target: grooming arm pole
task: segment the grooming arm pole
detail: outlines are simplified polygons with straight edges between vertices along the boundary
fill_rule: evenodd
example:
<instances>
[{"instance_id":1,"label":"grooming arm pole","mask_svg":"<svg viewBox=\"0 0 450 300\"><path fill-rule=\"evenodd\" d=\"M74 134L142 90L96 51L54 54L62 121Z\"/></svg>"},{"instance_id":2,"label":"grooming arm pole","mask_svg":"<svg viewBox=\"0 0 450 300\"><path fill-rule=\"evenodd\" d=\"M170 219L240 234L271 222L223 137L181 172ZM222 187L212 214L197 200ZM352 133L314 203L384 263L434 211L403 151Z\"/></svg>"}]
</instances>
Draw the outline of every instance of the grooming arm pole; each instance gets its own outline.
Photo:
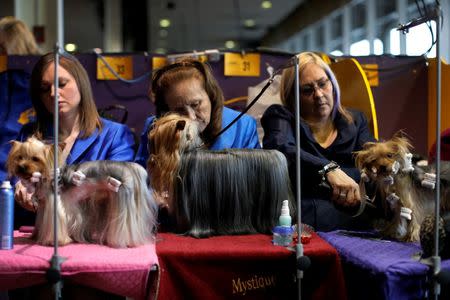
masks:
<instances>
[{"instance_id":1,"label":"grooming arm pole","mask_svg":"<svg viewBox=\"0 0 450 300\"><path fill-rule=\"evenodd\" d=\"M440 137L441 125L441 73L440 50L440 38L441 28L440 7L438 3L435 9L436 16L435 18L436 26L436 68L437 72L436 77L436 178L435 201L435 213L434 236L434 253L432 258L433 270L433 294L435 299L438 299L440 292L440 283L439 279L441 271L441 258L439 255L439 231L440 209L440 178L441 162L440 164L441 156L441 141Z\"/></svg>"},{"instance_id":2,"label":"grooming arm pole","mask_svg":"<svg viewBox=\"0 0 450 300\"><path fill-rule=\"evenodd\" d=\"M59 79L58 72L60 53L60 48L63 43L63 0L57 0L57 21L58 27L57 36L57 40L55 48L54 73L54 87L55 91L54 108L54 171L53 179L54 207L53 217L54 231L54 252L50 262L50 267L46 273L47 280L53 285L54 297L57 300L62 298L61 291L62 287L61 278L61 265L62 259L58 254L58 228L57 217L59 193L58 192L59 164L58 166L59 158L59 109L58 105L59 95Z\"/></svg>"},{"instance_id":3,"label":"grooming arm pole","mask_svg":"<svg viewBox=\"0 0 450 300\"><path fill-rule=\"evenodd\" d=\"M294 70L295 78L294 84L295 98L295 129L296 151L296 183L295 181L296 189L297 217L297 221L298 239L296 246L297 275L298 299L302 298L301 292L302 290L301 285L301 281L303 277L303 272L310 266L310 261L308 257L304 256L303 245L301 241L302 232L301 205L301 160L300 153L301 155L300 138L300 97L299 88L300 84L299 77L299 58L296 54L294 57L295 64L294 65L295 72Z\"/></svg>"}]
</instances>

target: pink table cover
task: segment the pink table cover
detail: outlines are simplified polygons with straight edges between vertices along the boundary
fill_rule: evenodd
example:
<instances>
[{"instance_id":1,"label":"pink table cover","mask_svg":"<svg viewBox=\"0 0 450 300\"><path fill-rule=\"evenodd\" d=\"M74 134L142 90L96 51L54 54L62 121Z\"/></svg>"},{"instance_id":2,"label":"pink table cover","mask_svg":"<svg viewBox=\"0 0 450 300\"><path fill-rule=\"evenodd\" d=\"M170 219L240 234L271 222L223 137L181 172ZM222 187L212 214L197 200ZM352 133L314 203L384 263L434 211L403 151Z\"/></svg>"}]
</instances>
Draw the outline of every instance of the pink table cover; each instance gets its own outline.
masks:
<instances>
[{"instance_id":1,"label":"pink table cover","mask_svg":"<svg viewBox=\"0 0 450 300\"><path fill-rule=\"evenodd\" d=\"M154 243L134 248L119 249L93 244L73 244L58 248L59 255L67 259L61 264L61 270L64 280L91 287L118 295L130 297L137 299L144 299L149 296L151 281L149 277L152 267L158 264ZM5 290L26 287L46 282L45 272L50 266L49 261L53 254L53 248L37 245L29 238L30 234L26 234L15 231L14 236L14 250L0 250L0 291ZM158 272L154 272L156 277Z\"/></svg>"}]
</instances>

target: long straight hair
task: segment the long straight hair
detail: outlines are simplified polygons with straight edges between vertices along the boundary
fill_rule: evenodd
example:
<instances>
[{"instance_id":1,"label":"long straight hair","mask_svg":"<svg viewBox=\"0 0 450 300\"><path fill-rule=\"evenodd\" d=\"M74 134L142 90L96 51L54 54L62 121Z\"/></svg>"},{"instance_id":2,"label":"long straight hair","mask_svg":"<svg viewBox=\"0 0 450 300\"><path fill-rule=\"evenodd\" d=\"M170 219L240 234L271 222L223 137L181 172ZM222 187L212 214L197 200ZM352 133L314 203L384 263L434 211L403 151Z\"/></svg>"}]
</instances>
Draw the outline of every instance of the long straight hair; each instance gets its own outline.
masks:
<instances>
[{"instance_id":1,"label":"long straight hair","mask_svg":"<svg viewBox=\"0 0 450 300\"><path fill-rule=\"evenodd\" d=\"M276 150L234 149L218 151L199 150L185 153L181 158L179 172L176 182L175 205L176 231L196 237L205 237L213 235L223 235L261 233L269 233L276 224L280 213L283 200L290 200L291 214L295 215L295 205L291 190L286 158L282 153Z\"/></svg>"}]
</instances>

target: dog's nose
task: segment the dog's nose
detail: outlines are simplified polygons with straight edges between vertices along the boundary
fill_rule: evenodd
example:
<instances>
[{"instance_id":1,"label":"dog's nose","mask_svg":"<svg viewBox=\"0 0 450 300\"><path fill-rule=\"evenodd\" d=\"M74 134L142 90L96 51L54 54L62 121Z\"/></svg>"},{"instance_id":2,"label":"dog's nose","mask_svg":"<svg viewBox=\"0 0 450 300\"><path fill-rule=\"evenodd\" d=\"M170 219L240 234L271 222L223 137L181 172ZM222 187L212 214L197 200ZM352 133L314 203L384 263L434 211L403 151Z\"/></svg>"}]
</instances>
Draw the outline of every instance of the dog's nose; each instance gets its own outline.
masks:
<instances>
[{"instance_id":1,"label":"dog's nose","mask_svg":"<svg viewBox=\"0 0 450 300\"><path fill-rule=\"evenodd\" d=\"M25 173L27 171L28 167L25 165L19 165L18 167L18 171L22 173Z\"/></svg>"}]
</instances>

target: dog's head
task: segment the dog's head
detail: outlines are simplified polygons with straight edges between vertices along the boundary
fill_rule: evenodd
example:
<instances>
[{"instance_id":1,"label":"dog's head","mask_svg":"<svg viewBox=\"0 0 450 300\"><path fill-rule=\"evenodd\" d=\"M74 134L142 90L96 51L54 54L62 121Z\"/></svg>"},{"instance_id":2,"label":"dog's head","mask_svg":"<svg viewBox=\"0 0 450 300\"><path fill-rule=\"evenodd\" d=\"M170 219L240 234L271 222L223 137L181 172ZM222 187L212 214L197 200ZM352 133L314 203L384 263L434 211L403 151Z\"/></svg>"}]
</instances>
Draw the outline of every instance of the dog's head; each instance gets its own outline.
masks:
<instances>
[{"instance_id":1,"label":"dog's head","mask_svg":"<svg viewBox=\"0 0 450 300\"><path fill-rule=\"evenodd\" d=\"M8 172L11 176L16 176L22 179L30 179L33 173L38 172L44 176L49 174L49 165L52 164L53 153L51 145L46 145L41 141L33 137L29 137L25 142L12 141L12 147L9 153L6 164Z\"/></svg>"},{"instance_id":2,"label":"dog's head","mask_svg":"<svg viewBox=\"0 0 450 300\"><path fill-rule=\"evenodd\" d=\"M175 153L173 152L181 153L200 147L203 143L200 137L200 133L198 123L180 115L172 113L164 116L156 120L148 136L149 142L149 150L150 156L154 155L158 155L163 152L168 153Z\"/></svg>"},{"instance_id":3,"label":"dog's head","mask_svg":"<svg viewBox=\"0 0 450 300\"><path fill-rule=\"evenodd\" d=\"M369 142L363 145L363 150L355 152L355 160L357 168L362 172L365 173L371 177L375 177L379 176L382 177L397 173L400 170L407 167L407 156L412 147L408 139L399 135L396 135L390 140L383 142L373 143L375 142Z\"/></svg>"},{"instance_id":4,"label":"dog's head","mask_svg":"<svg viewBox=\"0 0 450 300\"><path fill-rule=\"evenodd\" d=\"M40 140L34 137L30 137L24 142L12 141L12 147L7 158L6 167L10 176L15 176L27 180L31 178L33 173L37 172L41 173L43 178L50 178L50 173L54 163L54 150L52 144L46 144ZM61 151L65 144L61 143L58 151Z\"/></svg>"},{"instance_id":5,"label":"dog's head","mask_svg":"<svg viewBox=\"0 0 450 300\"><path fill-rule=\"evenodd\" d=\"M184 152L198 148L202 146L203 142L200 137L200 133L198 123L180 115L172 113L164 116L158 119L154 122L153 127L148 136L149 142L148 147L150 155L147 164L147 169L151 176L150 184L156 192L161 193L170 192L173 185L173 177L178 169L180 157Z\"/></svg>"}]
</instances>

